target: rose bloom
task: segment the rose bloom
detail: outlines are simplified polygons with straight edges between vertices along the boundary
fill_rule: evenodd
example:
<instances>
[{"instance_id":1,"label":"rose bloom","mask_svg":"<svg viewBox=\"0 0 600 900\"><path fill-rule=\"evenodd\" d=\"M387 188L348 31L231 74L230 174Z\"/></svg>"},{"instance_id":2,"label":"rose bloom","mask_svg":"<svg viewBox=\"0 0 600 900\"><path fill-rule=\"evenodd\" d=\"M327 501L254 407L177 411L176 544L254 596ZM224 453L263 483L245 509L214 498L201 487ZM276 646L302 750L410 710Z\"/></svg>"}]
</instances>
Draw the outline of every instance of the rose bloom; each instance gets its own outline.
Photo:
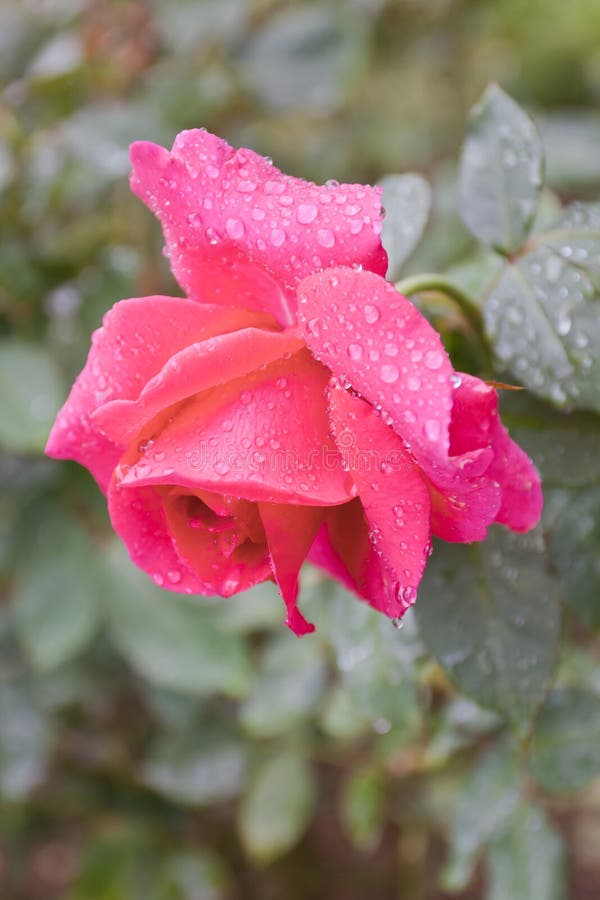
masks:
<instances>
[{"instance_id":1,"label":"rose bloom","mask_svg":"<svg viewBox=\"0 0 600 900\"><path fill-rule=\"evenodd\" d=\"M299 635L313 629L297 608L298 575L305 558L316 564L387 616L398 617L413 603L434 536L464 543L483 539L490 524L497 521L516 531L528 531L539 519L542 501L539 478L528 457L509 437L499 418L496 391L475 377L455 372L437 333L410 302L385 281L387 258L381 243L381 189L359 185L313 184L282 174L270 161L245 148L237 150L202 129L180 133L171 152L145 141L132 145L132 189L161 220L171 268L186 297L151 296L117 302L94 334L88 359L53 427L46 450L51 457L74 459L88 468L106 494L111 520L135 563L168 591L227 596L269 579L276 581L287 608L286 624Z\"/></svg>"}]
</instances>

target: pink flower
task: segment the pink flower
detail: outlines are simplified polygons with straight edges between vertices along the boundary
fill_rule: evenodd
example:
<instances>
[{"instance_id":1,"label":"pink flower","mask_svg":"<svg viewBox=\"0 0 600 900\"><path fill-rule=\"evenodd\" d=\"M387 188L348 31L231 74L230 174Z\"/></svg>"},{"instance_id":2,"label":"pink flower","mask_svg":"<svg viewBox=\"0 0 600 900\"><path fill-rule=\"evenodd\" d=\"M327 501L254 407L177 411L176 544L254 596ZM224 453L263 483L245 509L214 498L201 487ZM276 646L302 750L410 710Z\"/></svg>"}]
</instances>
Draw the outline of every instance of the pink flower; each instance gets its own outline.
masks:
<instances>
[{"instance_id":1,"label":"pink flower","mask_svg":"<svg viewBox=\"0 0 600 900\"><path fill-rule=\"evenodd\" d=\"M439 337L414 306L384 280L387 260L381 242L380 189L331 183L321 187L281 174L269 161L248 150L237 150L202 130L179 134L172 151L144 142L132 145L132 188L161 220L172 270L187 297L154 296L117 302L93 336L89 358L54 426L47 445L48 455L78 460L91 471L107 495L111 521L137 564L168 590L227 596L270 578L277 582L287 607L287 623L298 635L313 629L297 608L298 573L305 558L319 565L389 617L400 616L413 603L434 534L451 541L480 541L493 521L523 532L539 521L542 500L538 475L526 455L509 437L498 416L496 391L476 378L455 373Z\"/></svg>"}]
</instances>

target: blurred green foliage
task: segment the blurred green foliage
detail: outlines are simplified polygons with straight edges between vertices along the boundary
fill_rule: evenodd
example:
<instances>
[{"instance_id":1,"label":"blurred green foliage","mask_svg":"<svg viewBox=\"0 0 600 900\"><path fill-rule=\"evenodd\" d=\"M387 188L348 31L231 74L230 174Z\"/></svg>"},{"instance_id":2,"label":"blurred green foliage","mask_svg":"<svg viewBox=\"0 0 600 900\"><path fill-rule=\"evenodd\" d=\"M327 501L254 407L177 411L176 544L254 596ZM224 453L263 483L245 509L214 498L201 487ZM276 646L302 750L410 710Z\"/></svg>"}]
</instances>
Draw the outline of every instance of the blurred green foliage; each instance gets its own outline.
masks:
<instances>
[{"instance_id":1,"label":"blurred green foliage","mask_svg":"<svg viewBox=\"0 0 600 900\"><path fill-rule=\"evenodd\" d=\"M600 622L598 259L598 207L570 207L559 222L561 202L595 200L600 184L600 7L596 0L330 0L324 3L275 0L2 0L0 7L0 522L0 645L0 895L8 900L315 900L482 898L489 900L591 900L598 890L600 685L597 628ZM109 530L103 498L84 470L42 458L45 435L106 309L123 297L177 291L161 253L160 228L127 189L129 141L146 138L170 144L177 130L200 126L271 156L282 169L311 179L370 180L413 169L432 184L431 213L422 242L413 250L431 202L422 178L386 179L389 248L401 274L444 270L477 303L496 362L492 373L467 315L438 293L417 298L463 368L527 385L531 394L505 392L504 417L545 476L546 506L543 526L525 540L495 530L484 547L436 547L415 615L407 614L401 631L310 569L305 574L302 602L318 633L300 642L283 629L281 605L271 584L226 601L165 595L131 566ZM458 217L456 164L468 110L492 78L536 115L546 156L547 188L535 182L508 224L501 217L482 235L475 178L461 177L463 218L484 243L513 253L525 238L539 197L532 235L513 260L477 245ZM493 91L484 112L472 121L469 142L486 142L497 112ZM567 328L564 305L576 274L582 295ZM536 302L548 312L551 327L539 324ZM414 229L401 228L403 210L409 210ZM586 347L569 343L578 332L592 343ZM526 153L540 153L535 136Z\"/></svg>"}]
</instances>

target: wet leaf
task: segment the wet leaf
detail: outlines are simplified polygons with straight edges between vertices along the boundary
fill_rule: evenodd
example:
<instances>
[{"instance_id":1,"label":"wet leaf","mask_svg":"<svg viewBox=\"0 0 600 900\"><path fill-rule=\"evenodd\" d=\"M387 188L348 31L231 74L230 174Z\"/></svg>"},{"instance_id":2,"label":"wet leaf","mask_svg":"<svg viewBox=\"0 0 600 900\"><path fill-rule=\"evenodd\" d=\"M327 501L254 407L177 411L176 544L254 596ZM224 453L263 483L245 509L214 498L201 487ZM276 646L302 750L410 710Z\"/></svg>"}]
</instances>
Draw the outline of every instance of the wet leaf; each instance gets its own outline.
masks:
<instances>
[{"instance_id":1,"label":"wet leaf","mask_svg":"<svg viewBox=\"0 0 600 900\"><path fill-rule=\"evenodd\" d=\"M202 695L218 691L237 697L245 695L250 681L249 662L240 639L214 626L208 610L202 608L202 598L193 598L166 592L154 586L149 578L133 566L122 547L115 543L108 554L109 583L106 600L110 630L118 647L133 667L151 682L174 690Z\"/></svg>"},{"instance_id":2,"label":"wet leaf","mask_svg":"<svg viewBox=\"0 0 600 900\"><path fill-rule=\"evenodd\" d=\"M12 801L22 801L44 779L51 745L52 728L48 719L35 705L31 690L24 682L0 686L0 794L5 798Z\"/></svg>"},{"instance_id":3,"label":"wet leaf","mask_svg":"<svg viewBox=\"0 0 600 900\"><path fill-rule=\"evenodd\" d=\"M363 851L373 850L380 840L384 824L385 802L385 785L383 776L379 771L368 768L356 770L345 783L341 799L340 810L341 819L344 829L354 846Z\"/></svg>"},{"instance_id":4,"label":"wet leaf","mask_svg":"<svg viewBox=\"0 0 600 900\"><path fill-rule=\"evenodd\" d=\"M415 609L421 634L429 650L437 659L460 690L484 706L497 710L519 731L527 730L530 719L542 700L555 666L559 634L560 612L558 584L547 568L542 537L539 529L527 535L518 536L496 526L492 528L485 543L463 546L438 543L426 570Z\"/></svg>"},{"instance_id":5,"label":"wet leaf","mask_svg":"<svg viewBox=\"0 0 600 900\"><path fill-rule=\"evenodd\" d=\"M300 839L310 820L316 797L312 773L306 762L299 756L291 752L285 752L267 760L258 771L240 808L239 827L243 843L249 856L259 863L269 863L289 850Z\"/></svg>"},{"instance_id":6,"label":"wet leaf","mask_svg":"<svg viewBox=\"0 0 600 900\"><path fill-rule=\"evenodd\" d=\"M381 239L388 256L388 266L387 279L392 281L398 278L403 265L418 244L427 223L431 207L431 192L428 182L420 175L410 173L401 175L389 175L380 180L379 184L383 188L382 203L386 212Z\"/></svg>"},{"instance_id":7,"label":"wet leaf","mask_svg":"<svg viewBox=\"0 0 600 900\"><path fill-rule=\"evenodd\" d=\"M291 727L313 713L325 687L325 671L321 648L316 641L300 641L289 632L277 635L267 646L262 656L252 692L240 711L241 722L249 733L258 736L271 736L288 732Z\"/></svg>"},{"instance_id":8,"label":"wet leaf","mask_svg":"<svg viewBox=\"0 0 600 900\"><path fill-rule=\"evenodd\" d=\"M567 900L565 853L563 843L559 835L548 823L542 811L536 807L524 804L519 805L507 821L503 830L492 842L488 854L489 889L486 895L486 900Z\"/></svg>"},{"instance_id":9,"label":"wet leaf","mask_svg":"<svg viewBox=\"0 0 600 900\"><path fill-rule=\"evenodd\" d=\"M242 744L230 735L216 733L213 727L192 729L181 733L168 734L158 740L151 749L141 768L141 777L146 784L175 802L185 805L206 805L228 800L236 796L243 782L246 768L246 756Z\"/></svg>"},{"instance_id":10,"label":"wet leaf","mask_svg":"<svg viewBox=\"0 0 600 900\"><path fill-rule=\"evenodd\" d=\"M445 890L460 891L468 884L482 849L490 839L503 825L518 803L520 780L517 758L509 744L504 742L493 747L482 755L470 771L459 795L450 828L450 849L449 858L442 875L442 882Z\"/></svg>"},{"instance_id":11,"label":"wet leaf","mask_svg":"<svg viewBox=\"0 0 600 900\"><path fill-rule=\"evenodd\" d=\"M99 624L104 588L97 550L80 525L56 512L56 516L48 515L40 524L39 520L18 568L12 596L12 606L17 634L33 664L43 669L50 669L67 662L83 650L95 635Z\"/></svg>"},{"instance_id":12,"label":"wet leaf","mask_svg":"<svg viewBox=\"0 0 600 900\"><path fill-rule=\"evenodd\" d=\"M13 339L0 341L0 444L12 451L24 453L43 450L56 413L67 395L55 361L44 348Z\"/></svg>"},{"instance_id":13,"label":"wet leaf","mask_svg":"<svg viewBox=\"0 0 600 900\"><path fill-rule=\"evenodd\" d=\"M562 493L562 503L549 529L549 542L552 558L565 584L565 600L588 627L600 627L600 485Z\"/></svg>"},{"instance_id":14,"label":"wet leaf","mask_svg":"<svg viewBox=\"0 0 600 900\"><path fill-rule=\"evenodd\" d=\"M533 121L497 84L491 84L472 112L461 158L459 188L459 209L464 222L478 240L505 254L513 253L522 245L530 230L536 211L543 178L543 157L541 143Z\"/></svg>"},{"instance_id":15,"label":"wet leaf","mask_svg":"<svg viewBox=\"0 0 600 900\"><path fill-rule=\"evenodd\" d=\"M531 770L534 777L543 788L553 793L570 793L581 789L600 773L600 696L585 689L564 689L552 690L538 718L532 742Z\"/></svg>"},{"instance_id":16,"label":"wet leaf","mask_svg":"<svg viewBox=\"0 0 600 900\"><path fill-rule=\"evenodd\" d=\"M499 362L533 393L560 407L600 410L600 319L598 315L600 263L600 208L586 208L580 205L567 212L554 230L538 236L532 244L532 249L513 264L509 264L484 301L484 314L486 327Z\"/></svg>"}]
</instances>

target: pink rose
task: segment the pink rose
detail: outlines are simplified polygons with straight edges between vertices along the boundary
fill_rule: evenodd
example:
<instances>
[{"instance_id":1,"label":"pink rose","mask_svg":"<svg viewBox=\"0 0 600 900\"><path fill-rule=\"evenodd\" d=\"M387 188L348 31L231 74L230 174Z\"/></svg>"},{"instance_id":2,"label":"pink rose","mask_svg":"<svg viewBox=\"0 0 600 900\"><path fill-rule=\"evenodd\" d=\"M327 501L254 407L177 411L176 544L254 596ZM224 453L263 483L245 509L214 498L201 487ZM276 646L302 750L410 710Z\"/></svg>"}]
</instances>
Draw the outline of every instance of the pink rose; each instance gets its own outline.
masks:
<instances>
[{"instance_id":1,"label":"pink rose","mask_svg":"<svg viewBox=\"0 0 600 900\"><path fill-rule=\"evenodd\" d=\"M267 579L276 580L287 607L287 623L298 635L313 629L297 608L298 573L305 558L319 565L386 615L397 618L414 602L434 534L451 541L480 541L493 521L523 532L538 522L542 503L539 478L528 457L509 437L498 416L496 391L475 377L455 373L439 337L413 305L384 280L387 260L381 244L380 189L331 183L321 187L281 174L269 161L246 149L237 150L202 130L180 133L171 152L145 141L132 145L132 188L161 220L172 270L187 297L154 296L117 302L93 336L89 358L51 432L46 453L79 461L91 471L107 495L111 520L135 563L168 590L227 596Z\"/></svg>"}]
</instances>

